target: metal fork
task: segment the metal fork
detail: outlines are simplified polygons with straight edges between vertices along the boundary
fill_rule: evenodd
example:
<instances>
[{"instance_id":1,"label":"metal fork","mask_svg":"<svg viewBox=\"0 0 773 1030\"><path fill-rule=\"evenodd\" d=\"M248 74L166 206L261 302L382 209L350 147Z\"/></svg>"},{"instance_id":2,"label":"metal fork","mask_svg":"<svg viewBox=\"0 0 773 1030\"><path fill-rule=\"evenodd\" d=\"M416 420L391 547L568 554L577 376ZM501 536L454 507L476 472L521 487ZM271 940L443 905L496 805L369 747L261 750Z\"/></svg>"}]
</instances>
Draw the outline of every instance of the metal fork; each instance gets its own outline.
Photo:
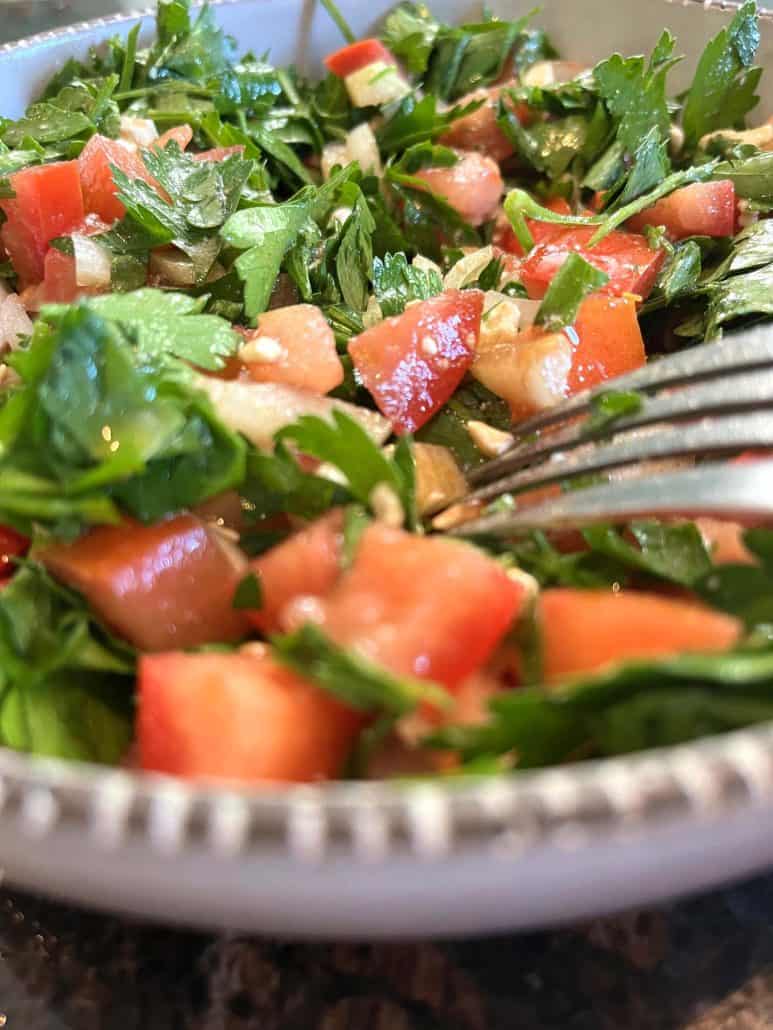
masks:
<instances>
[{"instance_id":1,"label":"metal fork","mask_svg":"<svg viewBox=\"0 0 773 1030\"><path fill-rule=\"evenodd\" d=\"M464 535L504 535L531 528L553 528L603 521L623 521L639 515L705 514L725 518L773 518L773 460L749 464L706 463L675 471L649 473L645 463L689 457L722 458L744 451L773 449L773 332L764 326L668 357L576 397L517 426L517 439L509 449L471 474L472 493L436 520L436 526ZM572 489L553 499L518 508L518 494L557 484L564 484L637 464L642 474L627 480ZM636 413L597 425L589 416L596 410L597 398L612 391L636 391L642 402Z\"/></svg>"}]
</instances>

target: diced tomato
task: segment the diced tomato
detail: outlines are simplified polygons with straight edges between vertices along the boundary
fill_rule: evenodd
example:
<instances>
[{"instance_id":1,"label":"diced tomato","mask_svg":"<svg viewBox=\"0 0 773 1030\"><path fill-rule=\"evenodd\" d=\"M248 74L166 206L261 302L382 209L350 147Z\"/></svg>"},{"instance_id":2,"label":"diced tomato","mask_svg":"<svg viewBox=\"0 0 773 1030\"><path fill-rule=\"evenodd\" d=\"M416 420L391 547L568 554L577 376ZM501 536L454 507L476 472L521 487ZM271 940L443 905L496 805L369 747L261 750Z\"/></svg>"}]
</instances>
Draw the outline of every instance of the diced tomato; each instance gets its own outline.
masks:
<instances>
[{"instance_id":1,"label":"diced tomato","mask_svg":"<svg viewBox=\"0 0 773 1030\"><path fill-rule=\"evenodd\" d=\"M19 277L22 289L43 279L44 261L50 240L74 230L84 219L84 204L79 175L78 161L66 161L27 168L8 177L16 198L0 201L7 220L0 231L0 239Z\"/></svg>"},{"instance_id":2,"label":"diced tomato","mask_svg":"<svg viewBox=\"0 0 773 1030\"><path fill-rule=\"evenodd\" d=\"M58 579L81 592L100 617L118 633L142 651L161 651L172 647L187 648L210 643L236 640L245 635L248 620L232 606L235 590L247 570L246 561L224 546L214 530L193 515L181 515L150 527L131 522L96 528L73 543L52 545L42 552L41 560Z\"/></svg>"},{"instance_id":3,"label":"diced tomato","mask_svg":"<svg viewBox=\"0 0 773 1030\"><path fill-rule=\"evenodd\" d=\"M462 106L475 101L484 100L482 106L467 116L455 120L440 139L440 143L463 150L477 151L500 163L513 154L513 145L497 123L499 99L502 95L504 86L500 85L488 89L484 88L476 90L461 98L457 103ZM523 104L519 104L514 112L520 122L527 124L529 120L529 109Z\"/></svg>"},{"instance_id":4,"label":"diced tomato","mask_svg":"<svg viewBox=\"0 0 773 1030\"><path fill-rule=\"evenodd\" d=\"M157 149L163 149L170 141L174 140L182 151L186 150L193 137L193 129L187 123L169 128L154 141L153 147Z\"/></svg>"},{"instance_id":5,"label":"diced tomato","mask_svg":"<svg viewBox=\"0 0 773 1030\"><path fill-rule=\"evenodd\" d=\"M711 553L713 561L717 564L755 564L757 560L744 544L743 535L747 527L737 522L723 520L707 517L698 517L693 519Z\"/></svg>"},{"instance_id":6,"label":"diced tomato","mask_svg":"<svg viewBox=\"0 0 773 1030\"><path fill-rule=\"evenodd\" d=\"M340 773L362 719L323 691L268 658L243 653L221 654L187 654L179 652L142 657L139 664L139 700L137 732L141 768L194 779L223 779L246 782L267 781L308 782L332 778Z\"/></svg>"},{"instance_id":7,"label":"diced tomato","mask_svg":"<svg viewBox=\"0 0 773 1030\"><path fill-rule=\"evenodd\" d=\"M75 257L65 254L54 248L49 248L44 261L44 276L43 281L37 289L40 303L72 303L81 292L86 292L78 287L76 279Z\"/></svg>"},{"instance_id":8,"label":"diced tomato","mask_svg":"<svg viewBox=\"0 0 773 1030\"><path fill-rule=\"evenodd\" d=\"M392 422L397 433L413 432L426 422L452 395L474 358L484 299L483 293L476 290L451 290L429 300L412 305L400 315L385 320L351 340L348 349L362 382L371 393L383 414Z\"/></svg>"},{"instance_id":9,"label":"diced tomato","mask_svg":"<svg viewBox=\"0 0 773 1030\"><path fill-rule=\"evenodd\" d=\"M524 259L521 266L521 279L530 297L539 299L544 296L551 281L571 252L580 253L583 258L609 275L609 282L602 288L606 292L616 294L631 293L645 299L649 294L665 257L664 249L652 249L643 235L614 230L593 247L587 246L596 229L592 226L586 227L566 228L537 244Z\"/></svg>"},{"instance_id":10,"label":"diced tomato","mask_svg":"<svg viewBox=\"0 0 773 1030\"><path fill-rule=\"evenodd\" d=\"M29 540L9 527L0 525L0 581L13 574L14 568L13 559L21 557L26 553L29 546Z\"/></svg>"},{"instance_id":11,"label":"diced tomato","mask_svg":"<svg viewBox=\"0 0 773 1030\"><path fill-rule=\"evenodd\" d=\"M598 293L587 297L581 305L574 327L562 332L547 332L535 326L513 336L496 340L492 346L479 349L471 371L475 378L508 402L514 422L519 421L554 406L573 394L640 367L645 363L646 355L633 298Z\"/></svg>"},{"instance_id":12,"label":"diced tomato","mask_svg":"<svg viewBox=\"0 0 773 1030\"><path fill-rule=\"evenodd\" d=\"M339 78L344 78L375 62L380 62L392 65L396 64L396 60L389 50L377 38L368 38L348 45L329 55L324 60L325 67Z\"/></svg>"},{"instance_id":13,"label":"diced tomato","mask_svg":"<svg viewBox=\"0 0 773 1030\"><path fill-rule=\"evenodd\" d=\"M321 604L321 627L337 641L398 674L422 677L454 688L486 661L521 609L525 589L510 578L500 564L470 545L436 537L424 537L374 524L363 532L352 565Z\"/></svg>"},{"instance_id":14,"label":"diced tomato","mask_svg":"<svg viewBox=\"0 0 773 1030\"><path fill-rule=\"evenodd\" d=\"M343 519L340 510L336 510L296 533L252 562L250 567L261 583L262 608L247 613L253 624L264 633L278 632L283 628L282 615L287 606L298 597L319 597L328 593L335 584L341 572L341 554Z\"/></svg>"},{"instance_id":15,"label":"diced tomato","mask_svg":"<svg viewBox=\"0 0 773 1030\"><path fill-rule=\"evenodd\" d=\"M310 304L299 304L270 310L259 316L257 329L245 332L246 342L238 353L252 379L259 382L277 382L323 394L340 385L344 377L344 370L336 349L335 336L328 322L318 307Z\"/></svg>"},{"instance_id":16,"label":"diced tomato","mask_svg":"<svg viewBox=\"0 0 773 1030\"><path fill-rule=\"evenodd\" d=\"M558 588L545 590L538 600L544 678L547 683L554 683L581 674L593 672L609 663L658 657L685 652L715 652L727 650L740 638L742 627L738 620L688 601L651 594L634 592L588 591Z\"/></svg>"},{"instance_id":17,"label":"diced tomato","mask_svg":"<svg viewBox=\"0 0 773 1030\"><path fill-rule=\"evenodd\" d=\"M498 165L494 160L474 151L464 152L458 150L457 155L459 159L454 165L423 168L416 172L415 177L425 182L431 192L441 197L458 212L461 217L474 226L478 226L494 216L504 190L504 185Z\"/></svg>"},{"instance_id":18,"label":"diced tomato","mask_svg":"<svg viewBox=\"0 0 773 1030\"><path fill-rule=\"evenodd\" d=\"M523 256L525 252L517 238L510 222L503 211L497 220L492 240L493 244L512 254ZM565 227L549 222L527 219L527 225L535 244L544 242L563 232ZM545 206L552 211L561 215L572 215L572 209L566 200L560 196L547 201Z\"/></svg>"},{"instance_id":19,"label":"diced tomato","mask_svg":"<svg viewBox=\"0 0 773 1030\"><path fill-rule=\"evenodd\" d=\"M233 155L243 155L245 150L245 145L235 145L227 147L220 147L197 153L192 155L194 161L201 162L219 162Z\"/></svg>"},{"instance_id":20,"label":"diced tomato","mask_svg":"<svg viewBox=\"0 0 773 1030\"><path fill-rule=\"evenodd\" d=\"M627 225L632 231L641 232L645 226L664 226L671 239L679 240L693 235L715 237L733 236L736 230L736 199L734 183L728 179L713 182L695 183L678 189L639 214L628 220Z\"/></svg>"},{"instance_id":21,"label":"diced tomato","mask_svg":"<svg viewBox=\"0 0 773 1030\"><path fill-rule=\"evenodd\" d=\"M111 223L123 217L125 210L123 203L117 198L117 188L113 179L111 165L120 169L131 179L141 179L151 184L155 183L139 153L119 140L113 140L97 134L87 142L78 160L84 200L86 211L97 215L105 221Z\"/></svg>"}]
</instances>

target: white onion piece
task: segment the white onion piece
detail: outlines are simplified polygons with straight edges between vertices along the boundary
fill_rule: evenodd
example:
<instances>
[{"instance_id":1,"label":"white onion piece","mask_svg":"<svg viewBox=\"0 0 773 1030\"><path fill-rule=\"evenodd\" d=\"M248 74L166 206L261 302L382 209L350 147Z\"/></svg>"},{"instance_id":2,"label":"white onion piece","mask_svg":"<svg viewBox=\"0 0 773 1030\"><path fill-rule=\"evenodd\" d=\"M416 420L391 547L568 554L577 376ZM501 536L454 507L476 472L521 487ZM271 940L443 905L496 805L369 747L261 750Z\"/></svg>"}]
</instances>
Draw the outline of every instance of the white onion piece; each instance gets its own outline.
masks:
<instances>
[{"instance_id":1,"label":"white onion piece","mask_svg":"<svg viewBox=\"0 0 773 1030\"><path fill-rule=\"evenodd\" d=\"M158 133L154 123L151 119L137 118L122 114L120 121L120 135L121 139L142 148L149 148L158 137Z\"/></svg>"},{"instance_id":2,"label":"white onion piece","mask_svg":"<svg viewBox=\"0 0 773 1030\"><path fill-rule=\"evenodd\" d=\"M490 245L483 248L478 249L466 255L454 264L445 277L444 284L444 289L460 289L477 280L485 268L490 264L494 257L494 248Z\"/></svg>"},{"instance_id":3,"label":"white onion piece","mask_svg":"<svg viewBox=\"0 0 773 1030\"><path fill-rule=\"evenodd\" d=\"M33 330L33 325L18 295L12 293L6 296L0 303L0 353L5 349L13 349L18 345L20 336L29 336Z\"/></svg>"},{"instance_id":4,"label":"white onion piece","mask_svg":"<svg viewBox=\"0 0 773 1030\"><path fill-rule=\"evenodd\" d=\"M222 421L232 430L242 433L254 446L268 450L272 449L274 434L303 415L314 415L329 419L334 410L340 411L353 419L380 445L391 433L391 424L379 413L329 397L321 396L283 384L250 382L201 376L197 380L198 385L209 397Z\"/></svg>"},{"instance_id":5,"label":"white onion piece","mask_svg":"<svg viewBox=\"0 0 773 1030\"><path fill-rule=\"evenodd\" d=\"M375 61L345 77L344 82L353 105L360 108L380 106L402 98L411 91L411 87L396 65L380 61Z\"/></svg>"},{"instance_id":6,"label":"white onion piece","mask_svg":"<svg viewBox=\"0 0 773 1030\"><path fill-rule=\"evenodd\" d=\"M109 287L111 283L111 257L109 252L102 246L89 237L77 233L72 235L75 263L76 285L82 287L91 287L102 288Z\"/></svg>"},{"instance_id":7,"label":"white onion piece","mask_svg":"<svg viewBox=\"0 0 773 1030\"><path fill-rule=\"evenodd\" d=\"M196 285L196 274L193 263L188 256L173 248L154 250L150 256L150 272L160 278L163 282L171 285L188 287Z\"/></svg>"},{"instance_id":8,"label":"white onion piece","mask_svg":"<svg viewBox=\"0 0 773 1030\"><path fill-rule=\"evenodd\" d=\"M378 144L372 129L368 123L364 122L348 133L346 144L350 161L357 161L363 173L369 173L380 177L383 171Z\"/></svg>"}]
</instances>

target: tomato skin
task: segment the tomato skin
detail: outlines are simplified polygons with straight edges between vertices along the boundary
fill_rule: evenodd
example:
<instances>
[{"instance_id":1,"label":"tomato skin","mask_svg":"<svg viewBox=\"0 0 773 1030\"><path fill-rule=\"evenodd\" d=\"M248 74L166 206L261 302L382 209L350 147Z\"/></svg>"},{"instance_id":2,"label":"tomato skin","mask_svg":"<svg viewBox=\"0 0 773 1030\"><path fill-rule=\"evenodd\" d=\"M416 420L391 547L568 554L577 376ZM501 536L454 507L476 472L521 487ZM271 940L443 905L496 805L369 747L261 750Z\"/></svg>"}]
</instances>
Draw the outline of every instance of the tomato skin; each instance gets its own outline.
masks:
<instances>
[{"instance_id":1,"label":"tomato skin","mask_svg":"<svg viewBox=\"0 0 773 1030\"><path fill-rule=\"evenodd\" d=\"M392 423L397 433L413 432L426 422L451 396L474 359L484 299L483 292L476 290L450 290L436 297L410 306L400 315L387 319L351 340L348 346L349 353L365 387L371 392L380 410Z\"/></svg>"},{"instance_id":2,"label":"tomato skin","mask_svg":"<svg viewBox=\"0 0 773 1030\"><path fill-rule=\"evenodd\" d=\"M735 187L731 180L719 180L715 182L696 183L680 188L629 220L626 224L632 231L641 232L645 226L664 226L671 239L678 240L694 235L714 237L731 236L735 234L737 217Z\"/></svg>"},{"instance_id":3,"label":"tomato skin","mask_svg":"<svg viewBox=\"0 0 773 1030\"><path fill-rule=\"evenodd\" d=\"M245 145L233 145L235 146L213 148L209 150L197 153L192 155L194 161L201 162L219 162L233 155L238 155L243 156L245 149Z\"/></svg>"},{"instance_id":4,"label":"tomato skin","mask_svg":"<svg viewBox=\"0 0 773 1030\"><path fill-rule=\"evenodd\" d=\"M524 587L510 579L500 564L469 545L437 537L421 537L375 523L365 530L358 545L353 564L321 603L321 628L340 644L352 648L395 673L434 680L453 689L486 661L519 612L524 599Z\"/></svg>"},{"instance_id":5,"label":"tomato skin","mask_svg":"<svg viewBox=\"0 0 773 1030\"><path fill-rule=\"evenodd\" d=\"M172 127L159 136L153 143L153 147L157 149L164 149L167 143L173 140L178 144L180 150L185 151L193 137L193 130L190 125L184 124Z\"/></svg>"},{"instance_id":6,"label":"tomato skin","mask_svg":"<svg viewBox=\"0 0 773 1030\"><path fill-rule=\"evenodd\" d=\"M125 208L118 196L110 165L116 166L131 179L141 179L151 184L155 183L138 152L118 141L95 134L87 143L78 159L86 211L97 215L106 222L111 223L125 216Z\"/></svg>"},{"instance_id":7,"label":"tomato skin","mask_svg":"<svg viewBox=\"0 0 773 1030\"><path fill-rule=\"evenodd\" d=\"M15 569L13 559L22 557L26 554L29 547L29 540L9 527L0 525L0 581L11 576Z\"/></svg>"},{"instance_id":8,"label":"tomato skin","mask_svg":"<svg viewBox=\"0 0 773 1030\"><path fill-rule=\"evenodd\" d=\"M636 312L636 304L632 297L615 297L599 293L586 298L579 309L574 328L578 341L574 347L574 356L568 382L568 396L641 367L646 363L646 352Z\"/></svg>"},{"instance_id":9,"label":"tomato skin","mask_svg":"<svg viewBox=\"0 0 773 1030\"><path fill-rule=\"evenodd\" d=\"M337 352L333 330L318 307L310 304L297 304L270 310L259 316L257 328L245 332L246 342L239 355L253 381L282 383L324 395L342 383L344 378L343 366ZM249 358L251 342L259 350L261 340L269 343L268 361ZM276 344L279 350L280 357L275 357Z\"/></svg>"},{"instance_id":10,"label":"tomato skin","mask_svg":"<svg viewBox=\"0 0 773 1030\"><path fill-rule=\"evenodd\" d=\"M139 700L137 726L139 758L142 769L194 779L217 779L244 782L272 781L307 782L329 779L339 774L362 722L360 717L320 689L268 658L244 653L218 654L190 654L178 652L141 657L139 665Z\"/></svg>"},{"instance_id":11,"label":"tomato skin","mask_svg":"<svg viewBox=\"0 0 773 1030\"><path fill-rule=\"evenodd\" d=\"M491 243L511 254L523 257L525 252L517 238L509 220L504 212L498 217ZM561 233L564 227L549 222L527 219L527 225L535 244L541 243ZM557 214L566 215L572 215L572 210L568 202L563 197L556 197L547 201L544 206Z\"/></svg>"},{"instance_id":12,"label":"tomato skin","mask_svg":"<svg viewBox=\"0 0 773 1030\"><path fill-rule=\"evenodd\" d=\"M81 292L86 292L77 286L76 278L75 257L65 254L52 247L48 250L44 262L44 274L43 281L38 288L39 303L72 303Z\"/></svg>"},{"instance_id":13,"label":"tomato skin","mask_svg":"<svg viewBox=\"0 0 773 1030\"><path fill-rule=\"evenodd\" d=\"M596 230L593 226L564 228L536 245L524 259L521 266L521 279L530 297L540 299L544 296L551 281L571 252L577 252L586 260L609 275L609 282L601 289L605 292L615 294L632 293L644 299L649 295L665 258L665 249L652 249L642 235L614 230L595 246L587 247Z\"/></svg>"},{"instance_id":14,"label":"tomato skin","mask_svg":"<svg viewBox=\"0 0 773 1030\"><path fill-rule=\"evenodd\" d=\"M19 277L21 289L40 281L43 277L45 256L51 240L75 229L84 220L84 203L80 182L78 161L65 161L24 169L8 177L16 198L0 201L7 220L0 230L0 239Z\"/></svg>"},{"instance_id":15,"label":"tomato skin","mask_svg":"<svg viewBox=\"0 0 773 1030\"><path fill-rule=\"evenodd\" d=\"M514 153L513 145L497 123L499 99L505 87L514 83L475 90L460 99L457 104L463 106L477 100L484 100L482 106L470 114L455 120L439 140L441 144L469 151L477 151L500 163ZM529 124L529 109L523 104L519 104L514 112L521 124Z\"/></svg>"},{"instance_id":16,"label":"tomato skin","mask_svg":"<svg viewBox=\"0 0 773 1030\"><path fill-rule=\"evenodd\" d=\"M42 552L41 560L55 577L81 592L100 617L120 635L142 651L160 651L174 647L184 648L239 639L246 634L247 619L232 607L233 595L246 570L246 562L237 564L222 546L214 531L193 515L181 515L150 527L127 521L121 525L97 527L73 543L53 545Z\"/></svg>"},{"instance_id":17,"label":"tomato skin","mask_svg":"<svg viewBox=\"0 0 773 1030\"><path fill-rule=\"evenodd\" d=\"M738 620L690 601L637 592L556 588L543 591L538 601L538 612L543 651L543 670L545 683L555 683L573 676L594 672L607 664L636 659L653 658L691 651L719 652L729 649L740 638L742 627Z\"/></svg>"},{"instance_id":18,"label":"tomato skin","mask_svg":"<svg viewBox=\"0 0 773 1030\"><path fill-rule=\"evenodd\" d=\"M298 597L317 597L325 595L333 588L341 573L341 559L343 516L341 510L334 510L268 551L249 564L261 583L262 603L261 609L245 613L255 627L267 634L281 631L283 627L282 615L289 604Z\"/></svg>"},{"instance_id":19,"label":"tomato skin","mask_svg":"<svg viewBox=\"0 0 773 1030\"><path fill-rule=\"evenodd\" d=\"M475 151L457 151L458 161L454 165L423 168L416 172L415 177L425 182L431 192L441 197L473 226L478 226L493 217L504 191L504 184L497 162Z\"/></svg>"},{"instance_id":20,"label":"tomato skin","mask_svg":"<svg viewBox=\"0 0 773 1030\"><path fill-rule=\"evenodd\" d=\"M367 38L345 46L329 55L324 59L324 63L330 72L340 78L344 78L375 62L380 62L393 65L397 63L390 51L377 38Z\"/></svg>"}]
</instances>

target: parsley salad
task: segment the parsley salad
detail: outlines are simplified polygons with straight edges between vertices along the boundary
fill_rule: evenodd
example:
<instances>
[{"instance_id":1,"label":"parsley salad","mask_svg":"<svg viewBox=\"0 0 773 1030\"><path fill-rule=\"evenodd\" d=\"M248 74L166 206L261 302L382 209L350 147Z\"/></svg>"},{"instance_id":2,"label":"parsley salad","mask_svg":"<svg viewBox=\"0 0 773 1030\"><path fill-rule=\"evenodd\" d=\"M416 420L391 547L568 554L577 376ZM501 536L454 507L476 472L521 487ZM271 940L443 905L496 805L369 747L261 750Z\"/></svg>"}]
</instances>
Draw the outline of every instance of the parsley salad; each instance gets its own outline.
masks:
<instances>
[{"instance_id":1,"label":"parsley salad","mask_svg":"<svg viewBox=\"0 0 773 1030\"><path fill-rule=\"evenodd\" d=\"M485 775L672 743L773 718L773 533L709 520L639 521L556 535L533 532L494 542L446 537L442 513L465 494L470 471L508 446L516 423L660 355L773 315L773 127L754 123L759 35L755 3L748 1L706 47L689 90L674 99L668 82L679 48L667 30L648 57L613 55L590 68L563 59L529 19L441 25L424 4L402 3L385 18L380 38L356 40L332 2L325 5L346 39L314 82L252 53L241 57L208 8L194 14L185 0L160 0L155 43L140 49L138 28L82 61L68 60L22 119L0 121L0 744L28 753L134 766L191 778L300 782L349 777ZM629 411L638 399L609 389L598 419Z\"/></svg>"}]
</instances>

